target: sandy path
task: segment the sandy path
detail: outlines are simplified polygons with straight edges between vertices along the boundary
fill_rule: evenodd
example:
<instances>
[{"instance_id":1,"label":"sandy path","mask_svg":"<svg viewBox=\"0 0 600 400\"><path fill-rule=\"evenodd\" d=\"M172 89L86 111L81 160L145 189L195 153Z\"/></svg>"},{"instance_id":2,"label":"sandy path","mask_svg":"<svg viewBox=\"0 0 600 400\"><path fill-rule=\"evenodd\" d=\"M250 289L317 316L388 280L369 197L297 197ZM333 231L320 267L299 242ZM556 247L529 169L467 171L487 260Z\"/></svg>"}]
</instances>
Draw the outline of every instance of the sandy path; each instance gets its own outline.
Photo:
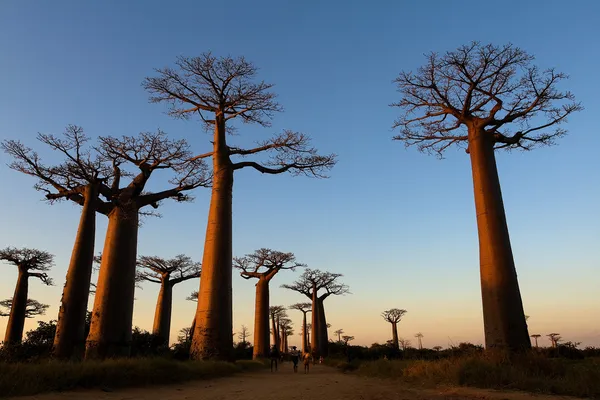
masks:
<instances>
[{"instance_id":1,"label":"sandy path","mask_svg":"<svg viewBox=\"0 0 600 400\"><path fill-rule=\"evenodd\" d=\"M56 400L75 399L98 400L102 399L125 400L176 400L191 399L214 400L313 400L317 399L332 400L373 400L476 399L509 400L557 400L559 396L541 396L512 392L500 392L465 388L432 390L412 389L392 380L382 380L343 374L331 368L320 366L311 367L311 373L306 375L301 372L294 374L290 363L286 363L277 373L264 372L244 373L230 377L205 381L196 381L172 385L114 390L114 392L106 392L98 390L74 391L12 398L16 400Z\"/></svg>"}]
</instances>

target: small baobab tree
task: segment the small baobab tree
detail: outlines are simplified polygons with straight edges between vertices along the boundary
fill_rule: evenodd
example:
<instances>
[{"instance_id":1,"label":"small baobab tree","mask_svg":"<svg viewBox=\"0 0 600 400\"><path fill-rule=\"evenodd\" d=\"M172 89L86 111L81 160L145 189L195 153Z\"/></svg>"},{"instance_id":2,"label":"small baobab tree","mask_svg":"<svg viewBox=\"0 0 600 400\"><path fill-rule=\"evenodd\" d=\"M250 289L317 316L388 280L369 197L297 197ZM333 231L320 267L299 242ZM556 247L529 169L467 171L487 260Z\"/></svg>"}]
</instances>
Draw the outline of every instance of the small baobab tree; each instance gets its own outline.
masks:
<instances>
[{"instance_id":1,"label":"small baobab tree","mask_svg":"<svg viewBox=\"0 0 600 400\"><path fill-rule=\"evenodd\" d=\"M200 158L212 157L213 167L213 185L206 232L196 329L194 333L191 354L191 359L221 358L230 360L232 348L232 251L232 197L234 172L246 168L251 168L263 174L279 174L287 172L315 177L325 177L324 173L335 165L335 155L319 155L306 134L286 131L267 140L259 142L256 147L248 149L233 146L228 143L227 134L233 130L233 122L254 123L267 127L274 114L283 110L275 100L276 95L271 91L272 85L256 79L257 67L243 58L217 57L208 52L196 57L178 57L175 68L156 69L157 76L145 78L143 85L150 94L150 102L170 104L170 115L182 118L197 116L203 121L206 130L213 130L212 151L196 156ZM265 157L262 161L236 160L236 158L250 156Z\"/></svg>"},{"instance_id":2,"label":"small baobab tree","mask_svg":"<svg viewBox=\"0 0 600 400\"><path fill-rule=\"evenodd\" d=\"M18 276L13 298L11 300L9 317L4 342L5 345L13 345L21 342L23 334L25 320L27 315L29 278L36 278L46 285L53 285L52 279L48 277L47 273L53 265L54 256L48 252L35 249L8 247L0 250L0 260L18 267Z\"/></svg>"},{"instance_id":3,"label":"small baobab tree","mask_svg":"<svg viewBox=\"0 0 600 400\"><path fill-rule=\"evenodd\" d=\"M541 336L540 334L533 334L532 333L531 338L533 338L535 342L535 348L538 348L538 338L542 337Z\"/></svg>"},{"instance_id":4,"label":"small baobab tree","mask_svg":"<svg viewBox=\"0 0 600 400\"><path fill-rule=\"evenodd\" d=\"M86 343L85 359L128 356L130 351L137 255L137 242L140 216L148 213L145 208L149 207L157 208L161 201L168 199L179 201L192 200L184 192L210 184L210 177L203 160L192 159L188 143L184 140L169 140L164 132L160 131L154 133L142 133L137 136L116 138L112 137L100 137L98 150L102 157L111 161L114 167L111 187L105 186L103 196L109 199L108 224L101 260L90 329ZM169 187L161 191L147 192L146 187L152 175L156 171L170 173ZM123 182L130 177L129 183Z\"/></svg>"},{"instance_id":5,"label":"small baobab tree","mask_svg":"<svg viewBox=\"0 0 600 400\"><path fill-rule=\"evenodd\" d=\"M403 309L393 308L383 312L381 314L384 320L390 323L392 327L392 344L394 349L399 350L399 341L398 334L397 325L401 320L407 311Z\"/></svg>"},{"instance_id":6,"label":"small baobab tree","mask_svg":"<svg viewBox=\"0 0 600 400\"><path fill-rule=\"evenodd\" d=\"M328 334L327 329L329 326L326 321L324 306L324 301L331 295L343 295L349 293L349 287L337 280L344 275L336 273L326 272L318 270L306 269L299 279L291 284L282 285L283 288L289 289L302 294L312 300L312 338L311 351L314 355L327 356L328 352ZM320 290L325 291L319 295Z\"/></svg>"},{"instance_id":7,"label":"small baobab tree","mask_svg":"<svg viewBox=\"0 0 600 400\"><path fill-rule=\"evenodd\" d=\"M281 345L280 352L287 354L289 350L288 345L288 337L294 333L292 328L293 324L290 318L284 317L280 317L279 322L280 341Z\"/></svg>"},{"instance_id":8,"label":"small baobab tree","mask_svg":"<svg viewBox=\"0 0 600 400\"><path fill-rule=\"evenodd\" d=\"M417 332L419 333L415 334L415 338L417 338L418 345L418 349L421 350L422 350L422 339L424 335L420 332Z\"/></svg>"},{"instance_id":9,"label":"small baobab tree","mask_svg":"<svg viewBox=\"0 0 600 400\"><path fill-rule=\"evenodd\" d=\"M280 339L279 322L281 318L287 318L286 307L278 305L276 306L269 306L269 313L271 320L272 326L271 331L273 339L272 341L274 346L279 349L281 344Z\"/></svg>"},{"instance_id":10,"label":"small baobab tree","mask_svg":"<svg viewBox=\"0 0 600 400\"><path fill-rule=\"evenodd\" d=\"M401 337L399 337L398 340L399 345L402 349L404 351L411 347L412 344L410 340L409 339L405 339ZM393 340L392 342L392 346L394 346Z\"/></svg>"},{"instance_id":11,"label":"small baobab tree","mask_svg":"<svg viewBox=\"0 0 600 400\"><path fill-rule=\"evenodd\" d=\"M474 42L442 55L431 53L426 62L416 73L402 71L395 81L402 98L392 106L401 108L402 113L393 126L400 131L394 139L402 141L408 146L416 145L421 151L440 154L453 145L465 145L471 162L479 241L480 269L486 347L513 350L531 349L508 230L494 151L502 149L520 149L529 150L537 146L553 144L555 139L565 134L565 130L558 127L571 114L582 109L571 93L558 90L557 85L567 76L552 69L542 70L532 65L533 57L521 49L510 44L505 46L485 45Z\"/></svg>"},{"instance_id":12,"label":"small baobab tree","mask_svg":"<svg viewBox=\"0 0 600 400\"><path fill-rule=\"evenodd\" d=\"M338 342L342 343L341 342L341 336L344 332L345 333L343 329L339 329L335 331L334 334L336 334L338 338Z\"/></svg>"},{"instance_id":13,"label":"small baobab tree","mask_svg":"<svg viewBox=\"0 0 600 400\"><path fill-rule=\"evenodd\" d=\"M49 305L41 303L39 301L32 299L27 299L26 306L25 314L25 318L33 318L39 315L45 315L46 311L49 307ZM6 311L0 310L0 317L5 317L10 315L10 311L12 308L12 303L13 299L6 299L0 302L0 307L6 309Z\"/></svg>"},{"instance_id":14,"label":"small baobab tree","mask_svg":"<svg viewBox=\"0 0 600 400\"><path fill-rule=\"evenodd\" d=\"M194 262L190 257L180 254L172 259L166 259L155 256L143 256L138 258L137 265L137 274L136 279L139 281L147 281L161 285L157 301L152 332L163 345L168 345L170 332L172 304L172 297L173 287L177 284L192 279L199 278L201 271L200 263Z\"/></svg>"},{"instance_id":15,"label":"small baobab tree","mask_svg":"<svg viewBox=\"0 0 600 400\"><path fill-rule=\"evenodd\" d=\"M238 337L244 345L249 344L248 340L246 339L252 335L249 330L245 325L242 325L241 328L240 332L238 333Z\"/></svg>"},{"instance_id":16,"label":"small baobab tree","mask_svg":"<svg viewBox=\"0 0 600 400\"><path fill-rule=\"evenodd\" d=\"M308 335L309 325L307 322L307 313L312 311L312 304L308 302L302 303L296 303L290 306L289 309L297 310L302 312L303 316L302 328L302 332L299 334L302 336L302 340L301 344L302 354L306 353L309 348L309 337Z\"/></svg>"},{"instance_id":17,"label":"small baobab tree","mask_svg":"<svg viewBox=\"0 0 600 400\"><path fill-rule=\"evenodd\" d=\"M305 265L297 262L293 253L286 253L265 248L260 248L253 253L242 257L236 257L233 261L233 267L239 270L242 278L247 279L257 279L256 288L254 335L253 359L266 358L269 352L269 283L279 271L287 269L292 270L299 267L305 267Z\"/></svg>"},{"instance_id":18,"label":"small baobab tree","mask_svg":"<svg viewBox=\"0 0 600 400\"><path fill-rule=\"evenodd\" d=\"M344 335L341 339L343 340L344 345L348 346L348 343L356 338L353 336Z\"/></svg>"},{"instance_id":19,"label":"small baobab tree","mask_svg":"<svg viewBox=\"0 0 600 400\"><path fill-rule=\"evenodd\" d=\"M63 290L53 346L53 357L65 359L82 356L85 342L85 323L92 272L97 212L107 214L108 208L99 196L110 183L113 169L97 152L88 146L89 139L80 126L69 125L61 136L46 134L38 134L37 140L53 151L59 153L64 160L61 164L52 166L44 165L39 154L19 141L9 140L3 142L1 146L6 153L13 157L14 161L9 165L11 169L36 178L37 182L34 188L46 194L46 200L52 203L62 200L69 200L81 206L82 211Z\"/></svg>"},{"instance_id":20,"label":"small baobab tree","mask_svg":"<svg viewBox=\"0 0 600 400\"><path fill-rule=\"evenodd\" d=\"M551 333L547 335L546 335L549 339L551 342L551 346L554 348L558 347L558 342L562 339L559 333Z\"/></svg>"},{"instance_id":21,"label":"small baobab tree","mask_svg":"<svg viewBox=\"0 0 600 400\"><path fill-rule=\"evenodd\" d=\"M434 350L438 352L442 350L442 346L437 345L433 347L433 351Z\"/></svg>"}]
</instances>

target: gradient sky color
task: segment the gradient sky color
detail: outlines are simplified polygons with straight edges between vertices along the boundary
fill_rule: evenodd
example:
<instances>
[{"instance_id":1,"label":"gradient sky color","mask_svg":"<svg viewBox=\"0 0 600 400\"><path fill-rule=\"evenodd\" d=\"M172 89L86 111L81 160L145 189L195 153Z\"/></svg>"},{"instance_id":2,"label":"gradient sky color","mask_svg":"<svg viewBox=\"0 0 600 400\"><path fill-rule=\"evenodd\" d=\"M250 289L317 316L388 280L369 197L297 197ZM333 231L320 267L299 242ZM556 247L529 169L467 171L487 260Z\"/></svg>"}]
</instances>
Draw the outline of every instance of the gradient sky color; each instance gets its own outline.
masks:
<instances>
[{"instance_id":1,"label":"gradient sky color","mask_svg":"<svg viewBox=\"0 0 600 400\"><path fill-rule=\"evenodd\" d=\"M38 150L48 162L57 158L36 143L36 132L61 133L68 123L82 125L90 136L133 134L160 128L175 138L186 137L199 154L208 151L210 138L197 121L172 120L162 105L150 104L140 82L156 68L172 65L178 55L194 56L209 50L218 55L244 56L260 67L260 77L274 84L285 111L274 118L272 128L242 125L231 143L247 145L287 128L310 134L320 151L337 153L340 160L327 181L285 175L268 177L246 170L236 173L234 191L234 255L243 255L263 246L292 253L311 267L342 273L353 294L326 300L328 323L356 337L355 343L366 345L390 339L390 327L378 314L393 306L409 310L399 327L401 336L410 338L422 331L424 346L456 344L461 341L483 343L476 226L469 161L463 150L450 150L442 161L392 141L391 125L398 112L387 105L399 99L392 81L401 69L412 70L423 64L425 52L451 50L473 40L502 44L511 42L535 55L539 67L554 67L572 76L562 87L571 90L586 107L566 124L569 134L556 146L529 152L500 153L498 163L520 285L531 334L560 332L565 340L580 341L585 345L600 345L600 297L598 289L600 274L600 138L598 134L600 5L597 1L564 2L396 1L381 2L255 1L202 2L192 1L104 1L100 2L12 0L0 2L0 139L19 139ZM7 156L0 153L0 246L31 246L56 254L53 288L31 281L30 297L52 305L44 320L55 318L81 209L67 202L49 206L33 188L34 180L7 168ZM163 203L161 219L146 219L140 231L138 254L170 257L183 252L201 261L210 191L197 190L194 204ZM234 327L253 326L254 284L234 275ZM179 285L175 290L172 335L192 321L195 305L184 298L199 285L197 280ZM158 288L148 282L136 295L134 325L150 330ZM272 281L272 303L288 305L304 299L278 287L301 273L284 271ZM1 265L0 298L12 297L17 269ZM107 218L98 215L97 252L102 249ZM289 311L298 326L302 313ZM5 332L6 318L0 318L0 336Z\"/></svg>"}]
</instances>

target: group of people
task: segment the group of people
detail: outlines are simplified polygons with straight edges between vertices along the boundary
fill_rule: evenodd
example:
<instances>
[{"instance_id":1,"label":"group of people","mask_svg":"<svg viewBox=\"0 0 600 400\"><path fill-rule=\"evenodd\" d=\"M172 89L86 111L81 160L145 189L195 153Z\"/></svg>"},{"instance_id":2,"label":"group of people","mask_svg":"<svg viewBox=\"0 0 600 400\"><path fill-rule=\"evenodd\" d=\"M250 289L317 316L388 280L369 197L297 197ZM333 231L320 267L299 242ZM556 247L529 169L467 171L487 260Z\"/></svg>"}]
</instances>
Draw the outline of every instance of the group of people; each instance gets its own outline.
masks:
<instances>
[{"instance_id":1,"label":"group of people","mask_svg":"<svg viewBox=\"0 0 600 400\"><path fill-rule=\"evenodd\" d=\"M298 364L301 358L304 365L304 374L309 373L310 361L314 359L311 353L307 352L301 353L296 346L292 346L289 354L293 363L293 369L296 374L298 371ZM280 360L283 361L283 356L280 352L276 345L272 345L269 356L271 361L270 365L271 369L271 372L273 372L273 366L277 372L278 367L278 363ZM324 357L320 357L320 362L322 363Z\"/></svg>"}]
</instances>

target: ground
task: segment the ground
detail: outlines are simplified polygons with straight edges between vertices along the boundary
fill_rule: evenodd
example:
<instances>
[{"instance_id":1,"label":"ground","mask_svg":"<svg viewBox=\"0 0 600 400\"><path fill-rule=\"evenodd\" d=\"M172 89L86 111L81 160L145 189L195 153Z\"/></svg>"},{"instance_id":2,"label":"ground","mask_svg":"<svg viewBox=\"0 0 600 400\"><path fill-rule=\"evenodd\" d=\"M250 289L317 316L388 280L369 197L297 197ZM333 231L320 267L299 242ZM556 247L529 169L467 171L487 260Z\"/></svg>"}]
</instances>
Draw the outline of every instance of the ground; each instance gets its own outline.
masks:
<instances>
[{"instance_id":1,"label":"ground","mask_svg":"<svg viewBox=\"0 0 600 400\"><path fill-rule=\"evenodd\" d=\"M350 374L343 374L332 368L321 366L312 366L309 375L302 374L301 367L299 373L293 373L291 363L284 363L276 373L266 371L239 374L229 377L206 381L196 381L179 384L114 390L106 389L65 392L12 398L16 400L62 400L75 399L98 400L102 399L123 400L180 400L189 399L218 400L307 400L311 399L340 400L420 400L430 399L437 400L447 399L458 400L467 399L490 400L542 400L556 400L565 397L553 396L535 395L518 392L504 392L467 388L454 388L422 389L410 388L397 381L361 377Z\"/></svg>"}]
</instances>

